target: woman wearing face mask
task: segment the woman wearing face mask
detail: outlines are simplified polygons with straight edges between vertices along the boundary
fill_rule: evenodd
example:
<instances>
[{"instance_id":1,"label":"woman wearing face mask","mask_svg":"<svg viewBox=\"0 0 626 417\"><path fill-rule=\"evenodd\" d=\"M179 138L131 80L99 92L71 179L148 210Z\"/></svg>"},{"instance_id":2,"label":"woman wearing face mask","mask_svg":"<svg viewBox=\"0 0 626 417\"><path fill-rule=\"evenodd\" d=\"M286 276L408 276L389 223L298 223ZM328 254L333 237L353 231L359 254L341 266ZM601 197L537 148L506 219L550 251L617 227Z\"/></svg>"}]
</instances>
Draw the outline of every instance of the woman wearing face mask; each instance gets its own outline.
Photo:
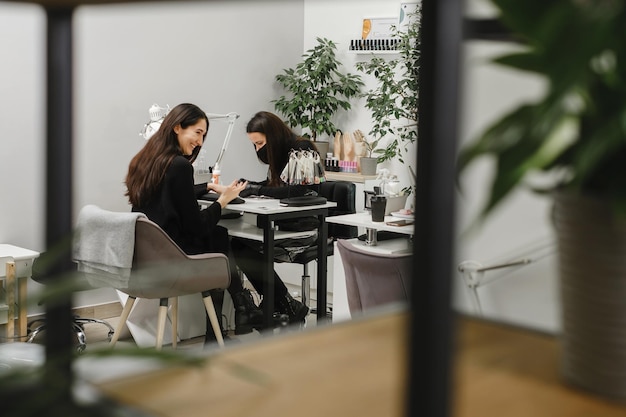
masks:
<instances>
[{"instance_id":1,"label":"woman wearing face mask","mask_svg":"<svg viewBox=\"0 0 626 417\"><path fill-rule=\"evenodd\" d=\"M253 195L263 195L275 198L302 196L313 191L317 191L317 185L304 186L300 185L287 185L279 178L289 159L290 150L307 150L319 152L313 142L308 139L297 136L279 117L272 113L264 111L260 111L254 115L247 125L246 130L249 139L253 145L259 161L268 165L268 176L264 181L258 182L248 181L247 187L240 194L241 198Z\"/></svg>"},{"instance_id":2,"label":"woman wearing face mask","mask_svg":"<svg viewBox=\"0 0 626 417\"><path fill-rule=\"evenodd\" d=\"M249 139L253 145L259 161L268 165L268 175L266 179L260 182L240 180L248 185L240 194L241 198L253 195L263 195L275 198L302 196L318 189L316 185L287 185L279 177L288 163L291 150L311 150L317 152L314 143L307 139L298 136L277 116L271 112L260 111L254 115L247 125L246 130ZM257 243L237 238L233 238L231 243L238 265L261 295L263 288L263 282L262 273L265 261ZM285 285L276 272L274 272L275 303L274 310L279 313L288 315L290 323L302 322L307 315L309 310L307 306L291 297Z\"/></svg>"},{"instance_id":3,"label":"woman wearing face mask","mask_svg":"<svg viewBox=\"0 0 626 417\"><path fill-rule=\"evenodd\" d=\"M235 306L236 334L243 334L251 332L253 327L260 328L263 320L262 310L255 305L248 290L244 290L240 277L237 273L226 229L217 225L221 215L221 209L236 197L248 184L235 182L220 189L221 194L217 201L206 209L201 210L197 202L198 196L206 193L210 187L207 183L194 185L194 170L192 165L198 154L208 131L209 121L205 113L195 105L185 103L174 107L164 119L159 129L147 142L131 161L126 179L127 196L134 212L141 212L157 224L189 255L203 253L216 252L228 255L231 267L231 283L228 289ZM206 337L209 342L216 339L208 319Z\"/></svg>"}]
</instances>

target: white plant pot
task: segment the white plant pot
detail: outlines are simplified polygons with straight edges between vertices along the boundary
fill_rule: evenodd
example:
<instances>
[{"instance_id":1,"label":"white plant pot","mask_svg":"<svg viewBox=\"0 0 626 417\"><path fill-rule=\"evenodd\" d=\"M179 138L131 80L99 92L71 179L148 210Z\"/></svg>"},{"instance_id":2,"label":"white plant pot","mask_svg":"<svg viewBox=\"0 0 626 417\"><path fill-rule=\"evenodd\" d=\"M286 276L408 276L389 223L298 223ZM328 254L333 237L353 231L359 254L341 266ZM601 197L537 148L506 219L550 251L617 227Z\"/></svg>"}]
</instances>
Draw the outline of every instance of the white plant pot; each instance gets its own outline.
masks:
<instances>
[{"instance_id":1,"label":"white plant pot","mask_svg":"<svg viewBox=\"0 0 626 417\"><path fill-rule=\"evenodd\" d=\"M377 158L373 157L361 157L359 160L360 168L362 176L363 175L376 175L377 162Z\"/></svg>"}]
</instances>

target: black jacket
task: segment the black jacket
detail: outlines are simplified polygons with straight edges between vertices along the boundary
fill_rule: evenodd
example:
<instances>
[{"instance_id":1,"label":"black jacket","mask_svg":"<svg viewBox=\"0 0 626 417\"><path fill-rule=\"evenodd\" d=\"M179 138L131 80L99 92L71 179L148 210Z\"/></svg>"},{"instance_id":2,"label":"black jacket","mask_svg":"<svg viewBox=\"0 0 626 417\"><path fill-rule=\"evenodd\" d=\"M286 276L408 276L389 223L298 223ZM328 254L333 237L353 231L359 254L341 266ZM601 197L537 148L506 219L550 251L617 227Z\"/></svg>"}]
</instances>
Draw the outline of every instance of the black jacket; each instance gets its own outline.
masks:
<instances>
[{"instance_id":1,"label":"black jacket","mask_svg":"<svg viewBox=\"0 0 626 417\"><path fill-rule=\"evenodd\" d=\"M132 211L144 213L151 220L159 225L187 254L194 254L218 251L222 252L223 248L216 247L216 242L212 242L211 236L216 227L221 215L221 208L219 204L214 204L201 211L196 199L202 194L206 193L206 184L194 185L193 166L183 155L176 156L167 170L163 182L155 194L148 203L141 207L132 206Z\"/></svg>"}]
</instances>

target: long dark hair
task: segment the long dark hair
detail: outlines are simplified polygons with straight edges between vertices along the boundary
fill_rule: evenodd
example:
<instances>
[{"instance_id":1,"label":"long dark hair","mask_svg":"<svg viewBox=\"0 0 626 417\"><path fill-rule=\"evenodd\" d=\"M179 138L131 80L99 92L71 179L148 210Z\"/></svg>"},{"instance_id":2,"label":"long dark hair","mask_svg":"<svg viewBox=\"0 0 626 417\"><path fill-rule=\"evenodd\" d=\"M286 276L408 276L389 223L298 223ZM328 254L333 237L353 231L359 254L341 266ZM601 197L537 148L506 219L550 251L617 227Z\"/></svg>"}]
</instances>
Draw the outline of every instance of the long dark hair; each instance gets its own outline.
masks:
<instances>
[{"instance_id":1,"label":"long dark hair","mask_svg":"<svg viewBox=\"0 0 626 417\"><path fill-rule=\"evenodd\" d=\"M258 111L248 123L246 127L246 132L251 133L256 132L265 134L269 169L270 173L268 186L277 186L281 184L280 175L284 168L288 162L290 149L294 148L295 142L301 140L307 140L298 136L275 114L265 111Z\"/></svg>"},{"instance_id":2,"label":"long dark hair","mask_svg":"<svg viewBox=\"0 0 626 417\"><path fill-rule=\"evenodd\" d=\"M174 127L180 125L184 129L195 124L203 118L207 124L207 130L203 137L203 142L208 132L209 121L207 115L198 106L187 103L183 103L176 106L167 114L157 132L149 139L145 145L135 156L130 163L125 183L127 188L126 195L132 205L139 207L148 202L160 185L164 178L167 169L175 157L182 154ZM202 147L196 147L189 158L190 162L194 162Z\"/></svg>"}]
</instances>

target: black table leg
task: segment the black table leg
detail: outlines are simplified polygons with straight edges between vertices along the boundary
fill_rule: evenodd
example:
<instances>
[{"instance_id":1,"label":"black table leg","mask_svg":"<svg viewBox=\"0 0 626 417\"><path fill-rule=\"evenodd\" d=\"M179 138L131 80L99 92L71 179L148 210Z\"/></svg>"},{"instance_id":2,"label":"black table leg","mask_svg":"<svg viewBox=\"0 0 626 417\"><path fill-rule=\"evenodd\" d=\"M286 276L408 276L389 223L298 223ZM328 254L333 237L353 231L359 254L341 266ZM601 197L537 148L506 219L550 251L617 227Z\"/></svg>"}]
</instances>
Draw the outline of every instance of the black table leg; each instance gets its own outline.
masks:
<instances>
[{"instance_id":1,"label":"black table leg","mask_svg":"<svg viewBox=\"0 0 626 417\"><path fill-rule=\"evenodd\" d=\"M325 322L328 318L326 313L327 307L327 246L328 228L325 220L326 214L321 214L317 216L319 221L318 236L318 253L317 276L317 319L318 323Z\"/></svg>"},{"instance_id":2,"label":"black table leg","mask_svg":"<svg viewBox=\"0 0 626 417\"><path fill-rule=\"evenodd\" d=\"M265 262L263 272L263 316L264 328L267 333L273 331L273 318L275 298L274 293L275 291L274 278L274 221L268 216L264 216L264 244L263 242L264 248Z\"/></svg>"}]
</instances>

